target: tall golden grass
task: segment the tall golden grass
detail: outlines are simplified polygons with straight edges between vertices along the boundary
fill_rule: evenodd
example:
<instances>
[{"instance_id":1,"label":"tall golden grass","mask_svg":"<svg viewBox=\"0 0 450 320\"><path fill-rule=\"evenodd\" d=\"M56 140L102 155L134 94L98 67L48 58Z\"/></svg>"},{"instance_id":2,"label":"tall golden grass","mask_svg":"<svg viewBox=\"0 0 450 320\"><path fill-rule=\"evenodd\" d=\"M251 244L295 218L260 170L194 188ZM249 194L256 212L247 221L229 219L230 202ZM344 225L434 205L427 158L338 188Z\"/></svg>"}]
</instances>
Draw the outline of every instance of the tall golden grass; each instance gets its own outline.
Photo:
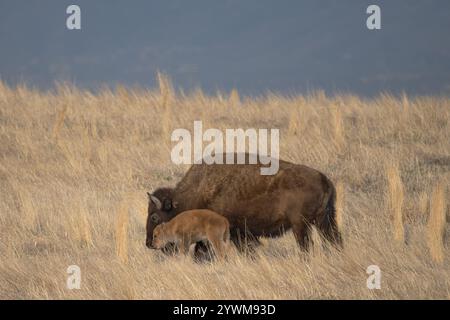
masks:
<instances>
[{"instance_id":1,"label":"tall golden grass","mask_svg":"<svg viewBox=\"0 0 450 320\"><path fill-rule=\"evenodd\" d=\"M116 248L116 253L119 259L123 263L128 263L128 226L129 222L128 213L128 204L126 200L127 199L123 199L119 205L116 218L115 234Z\"/></svg>"},{"instance_id":2,"label":"tall golden grass","mask_svg":"<svg viewBox=\"0 0 450 320\"><path fill-rule=\"evenodd\" d=\"M394 238L399 244L404 242L405 235L403 217L404 188L397 165L388 164L387 170L387 176L388 186L387 190L388 202L388 208L392 215L392 220L394 232Z\"/></svg>"},{"instance_id":3,"label":"tall golden grass","mask_svg":"<svg viewBox=\"0 0 450 320\"><path fill-rule=\"evenodd\" d=\"M331 109L332 120L333 124L334 132L333 131L334 137L334 141L338 150L342 149L345 142L344 131L344 126L342 118L342 115L338 105L334 105Z\"/></svg>"},{"instance_id":4,"label":"tall golden grass","mask_svg":"<svg viewBox=\"0 0 450 320\"><path fill-rule=\"evenodd\" d=\"M445 194L445 190L443 184L438 184L434 189L431 199L429 220L428 223L427 235L428 245L432 259L438 263L443 263L445 255L444 240L446 224L446 213Z\"/></svg>"},{"instance_id":5,"label":"tall golden grass","mask_svg":"<svg viewBox=\"0 0 450 320\"><path fill-rule=\"evenodd\" d=\"M163 115L161 124L166 142L170 140L172 119L174 115L172 110L172 106L174 98L173 88L168 76L159 72L158 71L157 77L159 88L160 95L161 99L161 103Z\"/></svg>"},{"instance_id":6,"label":"tall golden grass","mask_svg":"<svg viewBox=\"0 0 450 320\"><path fill-rule=\"evenodd\" d=\"M345 189L343 183L340 181L338 181L335 186L336 190L336 202L335 206L336 212L336 221L338 226L340 230L344 230L344 211L345 193Z\"/></svg>"},{"instance_id":7,"label":"tall golden grass","mask_svg":"<svg viewBox=\"0 0 450 320\"><path fill-rule=\"evenodd\" d=\"M94 93L68 85L59 85L52 91L38 91L25 86L11 87L0 83L0 298L63 299L281 299L339 298L352 299L448 298L450 290L449 248L445 235L449 230L445 218L448 213L447 200L450 177L450 99L443 97L419 97L383 95L367 100L348 94L329 96L322 92L293 96L271 93L251 98L234 91L209 95L198 89L192 92L177 92L166 75L159 74L159 87L152 89L106 88ZM291 233L277 239L265 239L252 258L234 252L227 261L208 264L197 264L187 257L168 257L145 247L146 192L160 186L174 186L189 167L170 162L170 132L176 128L192 129L194 120L203 120L204 128L280 128L280 154L283 159L313 167L325 173L336 183L338 222L342 229L345 248L341 251L319 245L321 240L314 229L313 236L317 243L309 253L300 252ZM373 264L380 266L383 279L381 289L375 292L366 288L366 267ZM82 272L81 290L66 289L67 266L79 265Z\"/></svg>"}]
</instances>

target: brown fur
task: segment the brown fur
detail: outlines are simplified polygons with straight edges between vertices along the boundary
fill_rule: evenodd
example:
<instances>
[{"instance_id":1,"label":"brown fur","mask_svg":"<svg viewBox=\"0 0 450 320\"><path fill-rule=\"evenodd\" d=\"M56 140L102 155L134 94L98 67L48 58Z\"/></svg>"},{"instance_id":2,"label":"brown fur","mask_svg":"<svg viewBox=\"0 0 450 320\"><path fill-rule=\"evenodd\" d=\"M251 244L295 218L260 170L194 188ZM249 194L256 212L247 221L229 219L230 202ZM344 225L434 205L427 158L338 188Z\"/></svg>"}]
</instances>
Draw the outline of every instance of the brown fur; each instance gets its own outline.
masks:
<instances>
[{"instance_id":1,"label":"brown fur","mask_svg":"<svg viewBox=\"0 0 450 320\"><path fill-rule=\"evenodd\" d=\"M244 248L243 244L257 244L259 236L276 237L291 228L300 247L307 250L310 239L310 227L315 225L324 238L338 245L342 245L341 236L337 228L334 205L336 196L335 188L331 181L322 173L314 169L280 160L278 173L271 176L260 175L260 168L263 164L247 164L243 165L217 164L208 165L202 164L192 166L175 188L161 188L154 191L153 195L159 199L163 204L159 210L152 201L149 201L147 227L147 246L152 239L154 226L164 221L168 221L183 211L191 209L208 209L218 212L229 220L231 232L231 240L240 248Z\"/></svg>"},{"instance_id":2,"label":"brown fur","mask_svg":"<svg viewBox=\"0 0 450 320\"><path fill-rule=\"evenodd\" d=\"M184 254L188 254L191 244L203 241L208 241L212 246L217 257L224 258L226 248L228 244L230 236L229 224L227 219L217 213L210 210L202 209L185 211L179 214L168 222L159 224L153 231L153 235L152 246L157 249L163 248L169 243L181 244L181 248Z\"/></svg>"}]
</instances>

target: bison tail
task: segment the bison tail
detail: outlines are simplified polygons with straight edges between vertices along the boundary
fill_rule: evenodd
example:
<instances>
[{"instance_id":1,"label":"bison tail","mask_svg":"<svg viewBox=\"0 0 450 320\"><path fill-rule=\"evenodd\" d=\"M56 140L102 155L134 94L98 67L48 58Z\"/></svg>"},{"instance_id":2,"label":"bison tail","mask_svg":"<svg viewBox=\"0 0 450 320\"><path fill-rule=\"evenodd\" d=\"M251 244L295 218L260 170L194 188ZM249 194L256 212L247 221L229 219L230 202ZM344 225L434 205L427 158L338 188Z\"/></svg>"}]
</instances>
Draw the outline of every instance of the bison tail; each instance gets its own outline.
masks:
<instances>
[{"instance_id":1,"label":"bison tail","mask_svg":"<svg viewBox=\"0 0 450 320\"><path fill-rule=\"evenodd\" d=\"M319 215L319 219L317 227L325 239L336 245L341 248L343 247L342 237L337 225L335 204L336 202L336 190L333 184L329 181L328 185L330 189L325 197L325 208L322 207L321 214Z\"/></svg>"}]
</instances>

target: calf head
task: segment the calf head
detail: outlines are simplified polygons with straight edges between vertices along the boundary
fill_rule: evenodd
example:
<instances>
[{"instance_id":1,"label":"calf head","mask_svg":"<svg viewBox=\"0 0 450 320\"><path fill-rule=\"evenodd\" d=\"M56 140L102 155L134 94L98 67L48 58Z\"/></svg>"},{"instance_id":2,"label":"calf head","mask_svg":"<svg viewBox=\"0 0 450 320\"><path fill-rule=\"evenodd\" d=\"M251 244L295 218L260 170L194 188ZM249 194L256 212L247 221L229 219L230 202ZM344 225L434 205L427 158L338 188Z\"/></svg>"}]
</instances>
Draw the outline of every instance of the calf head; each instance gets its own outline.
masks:
<instances>
[{"instance_id":1,"label":"calf head","mask_svg":"<svg viewBox=\"0 0 450 320\"><path fill-rule=\"evenodd\" d=\"M159 249L161 249L166 246L169 241L169 240L166 233L165 232L165 223L163 222L155 227L154 232L153 230L152 248Z\"/></svg>"},{"instance_id":2,"label":"calf head","mask_svg":"<svg viewBox=\"0 0 450 320\"><path fill-rule=\"evenodd\" d=\"M149 197L148 214L146 226L147 235L146 240L146 244L148 248L153 248L152 244L153 234L155 227L160 224L169 221L175 214L177 203L173 199L173 189L167 188L161 188L156 190L152 193L147 193Z\"/></svg>"}]
</instances>

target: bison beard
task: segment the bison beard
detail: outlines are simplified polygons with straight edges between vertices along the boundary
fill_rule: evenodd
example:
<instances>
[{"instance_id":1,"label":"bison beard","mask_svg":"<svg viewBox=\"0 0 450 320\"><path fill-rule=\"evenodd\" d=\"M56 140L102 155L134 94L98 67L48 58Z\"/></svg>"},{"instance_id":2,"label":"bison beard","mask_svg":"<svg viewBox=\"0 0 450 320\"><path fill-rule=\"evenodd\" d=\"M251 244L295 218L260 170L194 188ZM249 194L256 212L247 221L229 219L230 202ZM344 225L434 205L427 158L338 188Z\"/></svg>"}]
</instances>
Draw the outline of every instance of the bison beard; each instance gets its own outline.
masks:
<instances>
[{"instance_id":1,"label":"bison beard","mask_svg":"<svg viewBox=\"0 0 450 320\"><path fill-rule=\"evenodd\" d=\"M178 184L173 188L159 188L150 195L147 225L147 246L151 242L155 225L169 220L179 213L193 209L209 209L217 212L227 218L230 224L231 240L242 251L250 249L259 244L258 237L276 237L291 229L300 248L307 251L310 241L311 226L315 226L324 239L337 246L342 247L342 239L336 223L335 208L336 193L334 185L323 173L311 168L280 160L278 174L271 176L260 175L261 163L255 164L236 165L216 164L209 165L203 164L193 165ZM210 256L207 243L197 243L195 251L197 258L201 260L205 256Z\"/></svg>"}]
</instances>

